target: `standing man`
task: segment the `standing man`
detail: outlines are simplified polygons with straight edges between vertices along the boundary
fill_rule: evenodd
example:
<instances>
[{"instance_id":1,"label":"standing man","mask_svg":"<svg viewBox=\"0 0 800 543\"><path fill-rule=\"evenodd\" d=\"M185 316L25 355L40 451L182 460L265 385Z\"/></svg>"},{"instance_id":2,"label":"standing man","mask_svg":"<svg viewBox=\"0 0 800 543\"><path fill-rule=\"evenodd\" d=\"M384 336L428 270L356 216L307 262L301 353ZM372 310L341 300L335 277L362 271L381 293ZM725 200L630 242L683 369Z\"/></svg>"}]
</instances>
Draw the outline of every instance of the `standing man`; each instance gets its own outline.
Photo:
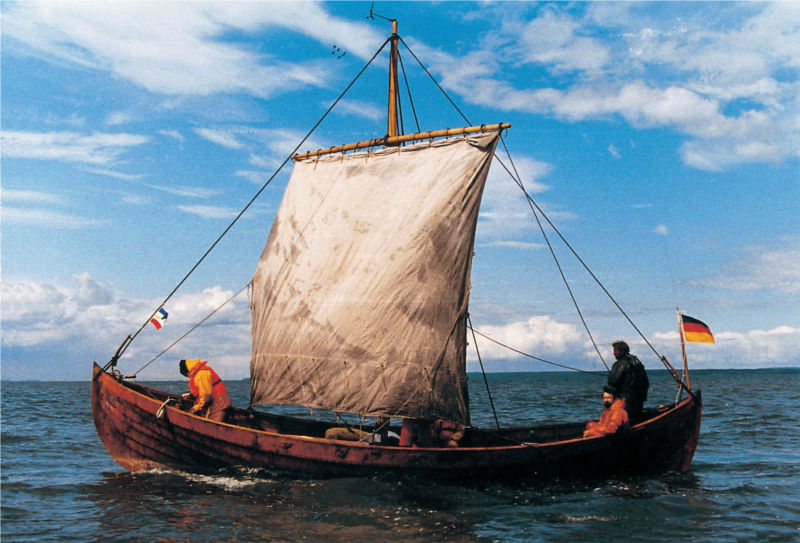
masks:
<instances>
[{"instance_id":1,"label":"standing man","mask_svg":"<svg viewBox=\"0 0 800 543\"><path fill-rule=\"evenodd\" d=\"M612 344L613 352L616 361L612 367L607 382L616 397L624 399L629 417L633 421L641 419L643 404L646 400L649 387L649 380L643 365L636 356L630 354L630 349L627 343L623 341L618 341Z\"/></svg>"},{"instance_id":2,"label":"standing man","mask_svg":"<svg viewBox=\"0 0 800 543\"><path fill-rule=\"evenodd\" d=\"M625 407L625 400L621 398L616 398L613 393L611 387L605 385L603 395L603 399L604 407L598 422L588 422L582 437L600 437L613 434L622 429L627 428L629 421L629 417Z\"/></svg>"},{"instance_id":3,"label":"standing man","mask_svg":"<svg viewBox=\"0 0 800 543\"><path fill-rule=\"evenodd\" d=\"M182 375L188 377L190 390L195 402L191 409L192 413L217 422L223 422L232 403L223 382L213 369L208 366L206 361L199 359L182 359L179 363L179 370Z\"/></svg>"}]
</instances>

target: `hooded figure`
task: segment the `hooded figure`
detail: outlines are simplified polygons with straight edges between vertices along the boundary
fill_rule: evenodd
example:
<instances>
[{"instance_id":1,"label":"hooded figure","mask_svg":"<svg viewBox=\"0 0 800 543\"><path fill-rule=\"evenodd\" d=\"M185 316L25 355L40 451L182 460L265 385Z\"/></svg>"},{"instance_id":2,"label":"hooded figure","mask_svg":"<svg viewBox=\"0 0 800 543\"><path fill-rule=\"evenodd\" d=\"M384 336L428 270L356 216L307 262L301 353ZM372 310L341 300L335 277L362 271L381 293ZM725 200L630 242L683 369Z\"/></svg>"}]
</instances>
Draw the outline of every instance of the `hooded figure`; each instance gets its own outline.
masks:
<instances>
[{"instance_id":1,"label":"hooded figure","mask_svg":"<svg viewBox=\"0 0 800 543\"><path fill-rule=\"evenodd\" d=\"M179 370L182 375L188 377L190 390L195 399L191 412L214 421L222 422L232 404L224 383L214 370L208 366L206 361L199 359L184 359L179 361Z\"/></svg>"}]
</instances>

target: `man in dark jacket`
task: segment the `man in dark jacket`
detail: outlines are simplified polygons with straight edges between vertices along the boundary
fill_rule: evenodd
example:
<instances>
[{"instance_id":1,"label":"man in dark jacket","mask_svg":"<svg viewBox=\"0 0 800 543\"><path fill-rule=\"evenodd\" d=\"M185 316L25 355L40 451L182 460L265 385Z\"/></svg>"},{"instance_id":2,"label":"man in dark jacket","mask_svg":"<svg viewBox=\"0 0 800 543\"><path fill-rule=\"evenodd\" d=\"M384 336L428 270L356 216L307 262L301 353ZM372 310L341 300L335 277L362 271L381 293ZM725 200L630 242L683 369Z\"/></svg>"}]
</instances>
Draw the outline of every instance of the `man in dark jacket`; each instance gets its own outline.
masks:
<instances>
[{"instance_id":1,"label":"man in dark jacket","mask_svg":"<svg viewBox=\"0 0 800 543\"><path fill-rule=\"evenodd\" d=\"M627 343L623 341L618 341L612 344L613 352L616 360L608 377L608 386L613 388L616 397L625 399L627 410L632 423L636 420L641 418L643 405L646 400L649 387L649 380L643 365L636 356L630 354L630 349Z\"/></svg>"}]
</instances>

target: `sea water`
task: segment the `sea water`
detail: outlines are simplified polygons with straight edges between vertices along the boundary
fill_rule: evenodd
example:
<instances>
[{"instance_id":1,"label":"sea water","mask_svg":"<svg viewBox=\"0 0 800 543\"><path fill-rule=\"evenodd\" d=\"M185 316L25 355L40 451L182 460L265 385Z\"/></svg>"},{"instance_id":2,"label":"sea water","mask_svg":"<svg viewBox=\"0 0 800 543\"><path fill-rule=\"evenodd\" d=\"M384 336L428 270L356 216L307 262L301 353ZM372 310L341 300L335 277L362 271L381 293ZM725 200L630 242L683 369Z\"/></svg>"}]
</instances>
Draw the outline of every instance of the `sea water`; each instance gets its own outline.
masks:
<instances>
[{"instance_id":1,"label":"sea water","mask_svg":"<svg viewBox=\"0 0 800 543\"><path fill-rule=\"evenodd\" d=\"M275 472L228 469L209 475L166 470L129 474L113 462L96 435L91 416L88 382L2 382L2 416L1 537L3 542L84 541L144 542L266 541L357 542L398 541L696 541L800 541L800 369L693 372L693 385L702 388L705 407L700 442L690 473L587 481L499 482L478 480L455 484L401 477L302 479ZM598 418L602 376L567 373L490 374L487 381L501 426ZM482 375L469 375L474 424L491 427L495 422ZM648 405L673 402L677 389L665 372L652 372ZM246 380L226 383L236 405L245 406L250 393ZM152 384L178 392L185 388L185 381Z\"/></svg>"}]
</instances>

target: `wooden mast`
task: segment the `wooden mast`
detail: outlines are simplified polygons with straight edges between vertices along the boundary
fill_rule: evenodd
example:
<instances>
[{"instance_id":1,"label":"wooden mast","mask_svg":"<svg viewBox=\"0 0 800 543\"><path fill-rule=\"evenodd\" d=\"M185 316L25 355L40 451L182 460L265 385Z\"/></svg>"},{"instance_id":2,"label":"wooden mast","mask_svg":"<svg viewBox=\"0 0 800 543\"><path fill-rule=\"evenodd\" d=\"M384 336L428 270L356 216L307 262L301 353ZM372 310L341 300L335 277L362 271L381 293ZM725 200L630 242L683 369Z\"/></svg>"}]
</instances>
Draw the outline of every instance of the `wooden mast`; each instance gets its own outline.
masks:
<instances>
[{"instance_id":1,"label":"wooden mast","mask_svg":"<svg viewBox=\"0 0 800 543\"><path fill-rule=\"evenodd\" d=\"M392 34L390 38L390 55L389 78L388 101L387 132L387 139L398 135L398 119L397 100L398 78L397 70L398 56L398 45L399 37L397 33L397 21L392 19Z\"/></svg>"},{"instance_id":2,"label":"wooden mast","mask_svg":"<svg viewBox=\"0 0 800 543\"><path fill-rule=\"evenodd\" d=\"M397 20L392 20L392 34L389 39L390 45L390 55L387 115L387 133L384 137L322 149L294 155L293 159L298 160L336 153L381 146L396 146L401 144L415 141L484 132L505 130L512 125L505 123L500 123L489 125L474 126L452 129L446 129L400 135L398 127L399 115L398 90L398 63L399 55L398 46L399 40Z\"/></svg>"}]
</instances>

